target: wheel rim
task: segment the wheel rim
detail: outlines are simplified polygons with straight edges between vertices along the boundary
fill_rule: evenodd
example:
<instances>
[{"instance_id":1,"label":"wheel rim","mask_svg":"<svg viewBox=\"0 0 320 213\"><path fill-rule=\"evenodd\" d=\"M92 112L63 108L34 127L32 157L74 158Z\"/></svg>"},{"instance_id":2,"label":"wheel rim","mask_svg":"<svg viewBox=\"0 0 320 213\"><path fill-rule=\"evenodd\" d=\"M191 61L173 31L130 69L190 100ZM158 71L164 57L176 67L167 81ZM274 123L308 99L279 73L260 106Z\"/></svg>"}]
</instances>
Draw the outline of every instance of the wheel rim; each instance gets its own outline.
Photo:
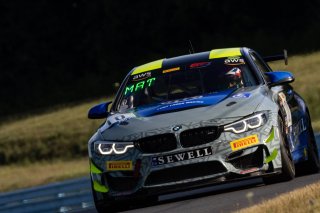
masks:
<instances>
[{"instance_id":1,"label":"wheel rim","mask_svg":"<svg viewBox=\"0 0 320 213\"><path fill-rule=\"evenodd\" d=\"M294 175L295 173L295 168L293 160L288 143L286 143L286 138L283 136L285 135L281 134L281 136L282 140L281 140L283 148L286 150L284 150L284 154L286 154L287 159L288 157L289 163L289 168ZM284 131L285 133L283 122L281 118L280 117L280 122L281 128L280 128L282 132L283 133Z\"/></svg>"},{"instance_id":2,"label":"wheel rim","mask_svg":"<svg viewBox=\"0 0 320 213\"><path fill-rule=\"evenodd\" d=\"M291 153L290 152L287 146L286 148L285 146L286 154L290 162L289 164L290 168L290 169L294 174L295 172L295 168Z\"/></svg>"}]
</instances>

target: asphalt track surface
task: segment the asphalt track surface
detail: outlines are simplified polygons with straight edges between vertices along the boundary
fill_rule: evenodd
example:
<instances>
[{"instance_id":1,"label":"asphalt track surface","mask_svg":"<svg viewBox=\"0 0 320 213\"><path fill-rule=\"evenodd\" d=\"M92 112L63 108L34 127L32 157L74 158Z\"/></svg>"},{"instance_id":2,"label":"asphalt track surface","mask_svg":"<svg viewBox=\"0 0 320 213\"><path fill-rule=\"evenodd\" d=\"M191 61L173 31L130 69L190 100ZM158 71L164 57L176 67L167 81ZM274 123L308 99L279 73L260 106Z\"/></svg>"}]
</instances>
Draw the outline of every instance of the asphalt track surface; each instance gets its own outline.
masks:
<instances>
[{"instance_id":1,"label":"asphalt track surface","mask_svg":"<svg viewBox=\"0 0 320 213\"><path fill-rule=\"evenodd\" d=\"M152 204L127 206L124 212L139 213L137 212L152 213L169 212L180 213L178 212L185 213L209 213L218 212L225 213L234 211L257 204L265 200L276 197L280 195L305 186L312 183L319 181L320 177L320 173L311 175L298 177L293 180L294 181L280 183L269 185L264 185L261 179L254 179L240 182L214 186L171 195L169 200L169 195L159 197L167 200L161 201ZM93 206L91 209L82 210L77 212L86 213L97 213Z\"/></svg>"},{"instance_id":2,"label":"asphalt track surface","mask_svg":"<svg viewBox=\"0 0 320 213\"><path fill-rule=\"evenodd\" d=\"M320 173L298 177L291 181L269 185L263 183L261 178L257 178L248 180L233 182L171 194L164 195L160 196L158 202L144 202L144 204L133 204L125 206L121 211L126 212L143 212L147 213L170 212L181 212L185 213L194 212L232 212L250 206L257 204L263 201L302 187L320 180ZM70 180L58 183L54 183L44 186L4 193L0 193L0 213L8 212L12 213L65 212L90 213L96 213L92 198L89 176L78 179ZM317 142L317 146L320 147L320 134L316 136Z\"/></svg>"}]
</instances>

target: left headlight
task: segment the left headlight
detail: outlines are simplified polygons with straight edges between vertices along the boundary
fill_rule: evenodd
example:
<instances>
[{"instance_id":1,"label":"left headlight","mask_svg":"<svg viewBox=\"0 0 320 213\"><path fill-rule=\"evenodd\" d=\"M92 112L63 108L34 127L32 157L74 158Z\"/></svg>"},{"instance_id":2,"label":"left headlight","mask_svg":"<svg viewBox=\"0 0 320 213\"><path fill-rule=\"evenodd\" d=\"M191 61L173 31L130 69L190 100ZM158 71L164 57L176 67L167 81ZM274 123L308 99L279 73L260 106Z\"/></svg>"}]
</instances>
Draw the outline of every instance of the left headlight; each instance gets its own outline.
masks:
<instances>
[{"instance_id":1,"label":"left headlight","mask_svg":"<svg viewBox=\"0 0 320 213\"><path fill-rule=\"evenodd\" d=\"M260 113L249 117L225 126L224 127L224 131L227 131L235 133L242 133L246 131L254 129L264 125L267 121L267 117L265 113Z\"/></svg>"},{"instance_id":2,"label":"left headlight","mask_svg":"<svg viewBox=\"0 0 320 213\"><path fill-rule=\"evenodd\" d=\"M126 153L129 149L134 147L134 144L131 142L95 142L94 145L94 151L102 155L107 155L122 154Z\"/></svg>"}]
</instances>

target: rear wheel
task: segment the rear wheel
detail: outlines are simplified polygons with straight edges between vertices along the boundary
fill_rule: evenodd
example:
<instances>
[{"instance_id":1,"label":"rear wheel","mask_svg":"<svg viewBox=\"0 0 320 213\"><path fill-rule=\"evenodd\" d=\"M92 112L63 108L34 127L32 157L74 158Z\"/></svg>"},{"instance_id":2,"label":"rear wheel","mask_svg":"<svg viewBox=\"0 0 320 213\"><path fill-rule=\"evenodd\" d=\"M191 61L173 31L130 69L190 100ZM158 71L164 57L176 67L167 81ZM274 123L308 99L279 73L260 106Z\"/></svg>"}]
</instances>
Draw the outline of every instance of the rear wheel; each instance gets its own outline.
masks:
<instances>
[{"instance_id":1,"label":"rear wheel","mask_svg":"<svg viewBox=\"0 0 320 213\"><path fill-rule=\"evenodd\" d=\"M262 178L266 184L270 184L278 182L287 181L294 179L295 175L295 166L293 160L285 135L285 131L282 119L279 115L278 121L279 125L280 150L281 152L281 159L282 163L281 174L275 176Z\"/></svg>"},{"instance_id":2,"label":"rear wheel","mask_svg":"<svg viewBox=\"0 0 320 213\"><path fill-rule=\"evenodd\" d=\"M320 164L319 159L318 150L312 126L310 117L309 115L308 132L307 150L308 156L308 160L299 165L299 173L303 174L307 174L318 173L320 168Z\"/></svg>"}]
</instances>

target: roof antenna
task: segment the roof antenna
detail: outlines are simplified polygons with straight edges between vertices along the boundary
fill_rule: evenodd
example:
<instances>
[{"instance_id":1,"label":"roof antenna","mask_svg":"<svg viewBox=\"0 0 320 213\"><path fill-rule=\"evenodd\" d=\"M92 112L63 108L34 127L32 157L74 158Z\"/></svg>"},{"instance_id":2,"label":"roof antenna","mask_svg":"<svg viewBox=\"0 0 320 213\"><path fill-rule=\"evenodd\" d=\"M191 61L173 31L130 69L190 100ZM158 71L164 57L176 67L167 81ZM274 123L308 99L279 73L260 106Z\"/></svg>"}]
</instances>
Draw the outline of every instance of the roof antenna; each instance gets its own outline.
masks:
<instances>
[{"instance_id":1,"label":"roof antenna","mask_svg":"<svg viewBox=\"0 0 320 213\"><path fill-rule=\"evenodd\" d=\"M191 40L189 40L190 49L189 50L190 55L191 54L195 53Z\"/></svg>"}]
</instances>

